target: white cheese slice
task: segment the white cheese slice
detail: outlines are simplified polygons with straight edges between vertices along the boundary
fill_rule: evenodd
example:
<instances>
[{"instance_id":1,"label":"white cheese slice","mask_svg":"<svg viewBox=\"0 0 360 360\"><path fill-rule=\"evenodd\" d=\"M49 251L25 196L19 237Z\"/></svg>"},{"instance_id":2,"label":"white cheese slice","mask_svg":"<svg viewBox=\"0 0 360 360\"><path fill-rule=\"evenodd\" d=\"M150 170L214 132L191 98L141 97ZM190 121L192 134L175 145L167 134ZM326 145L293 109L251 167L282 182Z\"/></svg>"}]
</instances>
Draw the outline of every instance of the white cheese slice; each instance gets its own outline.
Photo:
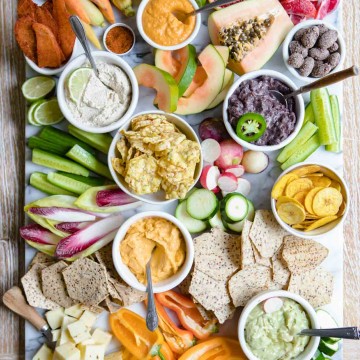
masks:
<instances>
[{"instance_id":1,"label":"white cheese slice","mask_svg":"<svg viewBox=\"0 0 360 360\"><path fill-rule=\"evenodd\" d=\"M61 327L63 318L64 316L64 308L57 308L57 309L49 311L45 313L45 316L49 325L53 330Z\"/></svg>"},{"instance_id":2,"label":"white cheese slice","mask_svg":"<svg viewBox=\"0 0 360 360\"><path fill-rule=\"evenodd\" d=\"M34 356L32 359L33 360L52 360L53 356L53 353L51 349L45 344L44 344Z\"/></svg>"},{"instance_id":3,"label":"white cheese slice","mask_svg":"<svg viewBox=\"0 0 360 360\"><path fill-rule=\"evenodd\" d=\"M62 323L60 336L57 341L57 346L59 346L65 343L69 342L73 342L73 341L68 331L68 325L78 320L75 319L75 318L65 315Z\"/></svg>"},{"instance_id":4,"label":"white cheese slice","mask_svg":"<svg viewBox=\"0 0 360 360\"><path fill-rule=\"evenodd\" d=\"M68 330L72 338L76 344L77 344L83 341L91 338L91 335L89 329L83 321L79 320L77 320L77 321L73 323L68 325Z\"/></svg>"},{"instance_id":5,"label":"white cheese slice","mask_svg":"<svg viewBox=\"0 0 360 360\"><path fill-rule=\"evenodd\" d=\"M93 328L92 327L96 321L97 317L98 316L94 313L87 310L86 309L79 319L81 321L89 328Z\"/></svg>"},{"instance_id":6,"label":"white cheese slice","mask_svg":"<svg viewBox=\"0 0 360 360\"><path fill-rule=\"evenodd\" d=\"M100 345L90 344L85 346L85 350L81 359L82 360L104 360L105 352L105 347L104 345Z\"/></svg>"},{"instance_id":7,"label":"white cheese slice","mask_svg":"<svg viewBox=\"0 0 360 360\"><path fill-rule=\"evenodd\" d=\"M109 333L99 328L96 328L93 333L92 336L93 341L94 339L95 344L101 344L105 346L105 348L108 346L112 338L112 335Z\"/></svg>"},{"instance_id":8,"label":"white cheese slice","mask_svg":"<svg viewBox=\"0 0 360 360\"><path fill-rule=\"evenodd\" d=\"M81 360L81 356L80 352L75 346L73 343L68 342L64 344L63 344L55 349L55 354L54 352L53 360Z\"/></svg>"},{"instance_id":9,"label":"white cheese slice","mask_svg":"<svg viewBox=\"0 0 360 360\"><path fill-rule=\"evenodd\" d=\"M122 358L122 351L117 351L119 352L114 352L109 354L105 356L104 360L121 360Z\"/></svg>"},{"instance_id":10,"label":"white cheese slice","mask_svg":"<svg viewBox=\"0 0 360 360\"><path fill-rule=\"evenodd\" d=\"M65 309L65 314L74 317L78 319L83 313L85 311L82 309L80 304L77 304Z\"/></svg>"},{"instance_id":11,"label":"white cheese slice","mask_svg":"<svg viewBox=\"0 0 360 360\"><path fill-rule=\"evenodd\" d=\"M61 329L58 329L50 331L52 332L52 340L54 341L58 341L58 340L60 337L61 333Z\"/></svg>"}]
</instances>

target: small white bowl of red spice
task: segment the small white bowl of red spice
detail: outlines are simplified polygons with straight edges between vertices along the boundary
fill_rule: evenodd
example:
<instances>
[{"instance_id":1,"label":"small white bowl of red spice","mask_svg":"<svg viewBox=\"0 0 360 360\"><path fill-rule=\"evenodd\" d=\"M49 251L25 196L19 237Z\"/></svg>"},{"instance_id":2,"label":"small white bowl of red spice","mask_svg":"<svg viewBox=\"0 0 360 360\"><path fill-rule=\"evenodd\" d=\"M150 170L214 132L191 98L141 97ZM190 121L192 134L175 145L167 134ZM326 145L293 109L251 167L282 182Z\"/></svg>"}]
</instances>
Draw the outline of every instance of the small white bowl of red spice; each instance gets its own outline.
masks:
<instances>
[{"instance_id":1,"label":"small white bowl of red spice","mask_svg":"<svg viewBox=\"0 0 360 360\"><path fill-rule=\"evenodd\" d=\"M130 53L134 47L135 43L135 38L136 40L135 34L131 27L123 23L115 23L107 28L103 36L103 42L105 49L111 53L122 56L122 55L126 55Z\"/></svg>"}]
</instances>

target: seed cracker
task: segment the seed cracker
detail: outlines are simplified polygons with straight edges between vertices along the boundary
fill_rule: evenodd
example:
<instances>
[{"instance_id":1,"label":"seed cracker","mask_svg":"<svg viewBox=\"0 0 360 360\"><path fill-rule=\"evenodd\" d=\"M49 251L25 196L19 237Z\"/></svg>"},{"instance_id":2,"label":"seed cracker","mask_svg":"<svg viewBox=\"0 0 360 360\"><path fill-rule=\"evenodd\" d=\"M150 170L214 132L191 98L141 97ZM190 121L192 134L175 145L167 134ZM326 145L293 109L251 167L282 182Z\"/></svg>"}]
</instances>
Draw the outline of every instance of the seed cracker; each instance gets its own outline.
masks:
<instances>
[{"instance_id":1,"label":"seed cracker","mask_svg":"<svg viewBox=\"0 0 360 360\"><path fill-rule=\"evenodd\" d=\"M271 267L271 262L270 258L266 258L261 256L256 247L252 242L252 247L255 260L255 263L263 266L270 267Z\"/></svg>"},{"instance_id":2,"label":"seed cracker","mask_svg":"<svg viewBox=\"0 0 360 360\"><path fill-rule=\"evenodd\" d=\"M252 226L252 222L245 220L241 236L241 269L244 269L245 267L253 265L255 262L255 260L252 246L251 241L249 236L251 227Z\"/></svg>"},{"instance_id":3,"label":"seed cracker","mask_svg":"<svg viewBox=\"0 0 360 360\"><path fill-rule=\"evenodd\" d=\"M283 247L282 246L272 258L271 260L272 266L272 277L273 281L282 285L285 286L288 284L290 277L291 274L286 264L282 258L282 251Z\"/></svg>"},{"instance_id":4,"label":"seed cracker","mask_svg":"<svg viewBox=\"0 0 360 360\"><path fill-rule=\"evenodd\" d=\"M46 254L41 252L37 252L33 258L29 265L29 269L35 264L42 263L40 264L45 264L48 266L54 263L54 258L49 255Z\"/></svg>"}]
</instances>

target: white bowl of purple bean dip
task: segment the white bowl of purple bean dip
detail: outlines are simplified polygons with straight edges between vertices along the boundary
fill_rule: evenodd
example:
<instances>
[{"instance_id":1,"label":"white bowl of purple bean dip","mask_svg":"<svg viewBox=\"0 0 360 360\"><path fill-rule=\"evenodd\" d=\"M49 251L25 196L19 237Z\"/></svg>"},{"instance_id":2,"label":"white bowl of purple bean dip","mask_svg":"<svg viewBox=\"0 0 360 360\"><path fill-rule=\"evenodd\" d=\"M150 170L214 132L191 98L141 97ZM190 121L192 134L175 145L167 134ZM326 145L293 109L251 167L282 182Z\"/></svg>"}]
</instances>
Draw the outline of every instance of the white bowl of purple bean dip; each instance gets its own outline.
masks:
<instances>
[{"instance_id":1,"label":"white bowl of purple bean dip","mask_svg":"<svg viewBox=\"0 0 360 360\"><path fill-rule=\"evenodd\" d=\"M229 134L237 143L250 150L268 152L278 150L284 147L292 141L299 132L302 126L304 117L304 102L301 95L287 99L287 106L281 103L269 90L275 90L283 94L287 94L297 89L296 85L286 76L276 71L263 69L245 74L236 81L229 90L223 104L223 115L224 123ZM236 134L236 127L240 117L248 113L256 113L261 115L266 121L266 127L265 131L261 137L255 141L249 142L242 139Z\"/></svg>"}]
</instances>

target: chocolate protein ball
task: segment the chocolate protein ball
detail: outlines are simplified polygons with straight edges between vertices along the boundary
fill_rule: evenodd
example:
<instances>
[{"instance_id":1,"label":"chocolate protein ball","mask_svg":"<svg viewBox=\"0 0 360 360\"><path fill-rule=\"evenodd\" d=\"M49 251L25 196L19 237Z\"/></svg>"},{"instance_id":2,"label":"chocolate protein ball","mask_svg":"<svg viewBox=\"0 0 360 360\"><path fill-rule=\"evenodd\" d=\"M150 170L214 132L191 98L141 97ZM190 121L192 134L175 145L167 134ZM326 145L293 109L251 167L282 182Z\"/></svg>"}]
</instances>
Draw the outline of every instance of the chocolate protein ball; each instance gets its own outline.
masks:
<instances>
[{"instance_id":1,"label":"chocolate protein ball","mask_svg":"<svg viewBox=\"0 0 360 360\"><path fill-rule=\"evenodd\" d=\"M306 29L306 30L304 33L301 38L301 43L305 48L309 49L315 46L316 43L319 37L319 30L317 26L313 26L311 27Z\"/></svg>"},{"instance_id":2,"label":"chocolate protein ball","mask_svg":"<svg viewBox=\"0 0 360 360\"><path fill-rule=\"evenodd\" d=\"M312 76L318 78L322 77L326 75L330 72L332 68L329 64L320 62L316 64L315 65L311 73Z\"/></svg>"},{"instance_id":3,"label":"chocolate protein ball","mask_svg":"<svg viewBox=\"0 0 360 360\"><path fill-rule=\"evenodd\" d=\"M307 57L308 53L308 49L307 49L301 45L301 43L297 41L291 41L289 45L289 48L290 54L298 53L301 54L303 58Z\"/></svg>"},{"instance_id":4,"label":"chocolate protein ball","mask_svg":"<svg viewBox=\"0 0 360 360\"><path fill-rule=\"evenodd\" d=\"M313 58L315 59L313 60L324 60L328 58L330 54L330 53L327 49L315 48L316 47L309 49L309 56Z\"/></svg>"},{"instance_id":5,"label":"chocolate protein ball","mask_svg":"<svg viewBox=\"0 0 360 360\"><path fill-rule=\"evenodd\" d=\"M336 53L333 53L328 57L327 62L331 67L331 69L335 68L340 62L340 60L341 56L339 52L334 52Z\"/></svg>"},{"instance_id":6,"label":"chocolate protein ball","mask_svg":"<svg viewBox=\"0 0 360 360\"><path fill-rule=\"evenodd\" d=\"M294 68L297 69L301 67L304 62L304 60L303 56L299 53L294 53L289 57L288 62L288 64Z\"/></svg>"},{"instance_id":7,"label":"chocolate protein ball","mask_svg":"<svg viewBox=\"0 0 360 360\"><path fill-rule=\"evenodd\" d=\"M306 57L302 65L299 69L299 71L300 75L306 77L310 75L314 67L315 61L312 57Z\"/></svg>"},{"instance_id":8,"label":"chocolate protein ball","mask_svg":"<svg viewBox=\"0 0 360 360\"><path fill-rule=\"evenodd\" d=\"M336 30L328 30L319 37L318 43L318 47L325 49L327 49L331 47L337 40L338 36L338 34Z\"/></svg>"},{"instance_id":9,"label":"chocolate protein ball","mask_svg":"<svg viewBox=\"0 0 360 360\"><path fill-rule=\"evenodd\" d=\"M339 47L339 46L338 42L334 42L334 44L328 48L328 51L331 53L338 51Z\"/></svg>"}]
</instances>

